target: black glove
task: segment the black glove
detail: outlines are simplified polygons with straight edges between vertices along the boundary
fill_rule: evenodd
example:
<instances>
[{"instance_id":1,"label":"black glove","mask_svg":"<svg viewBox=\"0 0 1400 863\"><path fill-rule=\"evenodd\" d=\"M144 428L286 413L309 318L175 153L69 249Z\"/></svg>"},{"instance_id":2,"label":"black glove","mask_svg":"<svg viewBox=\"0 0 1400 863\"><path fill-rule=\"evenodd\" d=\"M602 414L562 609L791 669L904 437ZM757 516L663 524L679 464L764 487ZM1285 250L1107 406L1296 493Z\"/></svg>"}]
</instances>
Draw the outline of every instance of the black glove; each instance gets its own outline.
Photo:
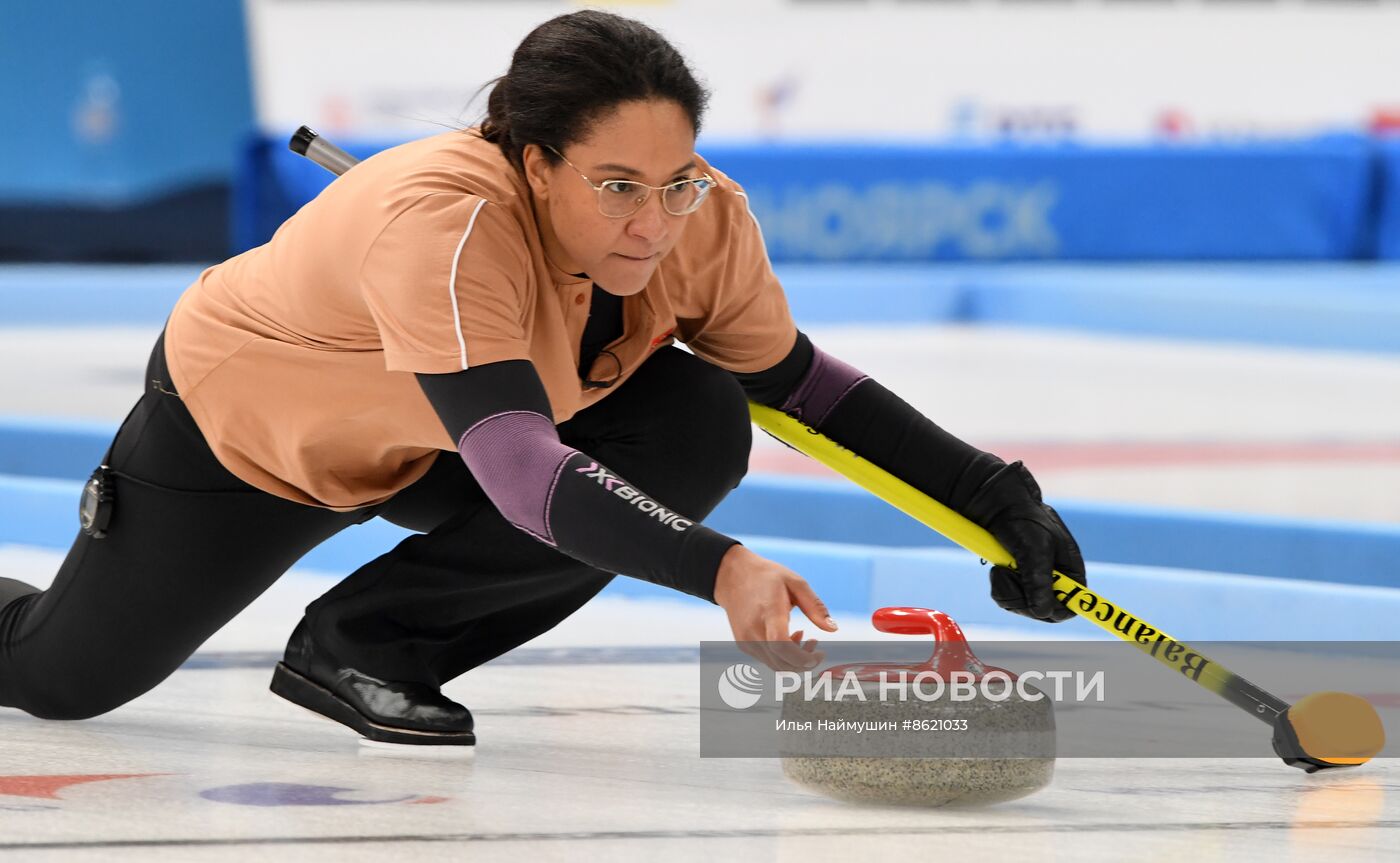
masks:
<instances>
[{"instance_id":1,"label":"black glove","mask_svg":"<svg viewBox=\"0 0 1400 863\"><path fill-rule=\"evenodd\" d=\"M989 531L1014 557L1017 569L993 565L990 574L992 599L1003 609L1042 621L1060 622L1076 616L1054 596L1052 570L1057 570L1082 584L1087 584L1084 565L1078 545L1054 509L1044 503L1037 483L1021 462L1017 461L998 470L980 486L961 513Z\"/></svg>"}]
</instances>

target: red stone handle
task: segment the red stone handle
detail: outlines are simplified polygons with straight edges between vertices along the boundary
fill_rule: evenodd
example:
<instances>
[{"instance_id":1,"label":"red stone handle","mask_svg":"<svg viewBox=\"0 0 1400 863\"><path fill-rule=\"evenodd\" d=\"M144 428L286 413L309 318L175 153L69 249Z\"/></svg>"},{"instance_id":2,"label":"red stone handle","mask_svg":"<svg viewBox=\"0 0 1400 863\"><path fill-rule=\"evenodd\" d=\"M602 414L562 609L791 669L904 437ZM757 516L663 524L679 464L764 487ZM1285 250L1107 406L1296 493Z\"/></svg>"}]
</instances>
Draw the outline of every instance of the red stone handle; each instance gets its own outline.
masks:
<instances>
[{"instance_id":1,"label":"red stone handle","mask_svg":"<svg viewBox=\"0 0 1400 863\"><path fill-rule=\"evenodd\" d=\"M877 630L890 633L912 635L932 635L939 643L958 642L966 642L965 635L955 621L945 613L931 609L912 607L885 607L876 610L872 616L872 623Z\"/></svg>"},{"instance_id":2,"label":"red stone handle","mask_svg":"<svg viewBox=\"0 0 1400 863\"><path fill-rule=\"evenodd\" d=\"M879 631L910 635L931 635L935 638L932 654L927 662L914 668L934 671L946 677L953 672L969 672L980 675L986 668L972 652L963 632L956 622L947 614L936 610L913 607L883 607L872 613L872 623Z\"/></svg>"},{"instance_id":3,"label":"red stone handle","mask_svg":"<svg viewBox=\"0 0 1400 863\"><path fill-rule=\"evenodd\" d=\"M1006 670L984 665L972 652L963 632L956 622L946 613L930 609L914 607L883 607L872 613L872 623L877 630L888 633L921 636L934 636L933 652L927 661L920 663L869 662L840 665L826 670L824 674L839 677L849 672L864 680L879 680L879 675L903 672L914 674L924 671L933 671L949 681L954 672L969 673L979 678L988 671L1002 671Z\"/></svg>"}]
</instances>

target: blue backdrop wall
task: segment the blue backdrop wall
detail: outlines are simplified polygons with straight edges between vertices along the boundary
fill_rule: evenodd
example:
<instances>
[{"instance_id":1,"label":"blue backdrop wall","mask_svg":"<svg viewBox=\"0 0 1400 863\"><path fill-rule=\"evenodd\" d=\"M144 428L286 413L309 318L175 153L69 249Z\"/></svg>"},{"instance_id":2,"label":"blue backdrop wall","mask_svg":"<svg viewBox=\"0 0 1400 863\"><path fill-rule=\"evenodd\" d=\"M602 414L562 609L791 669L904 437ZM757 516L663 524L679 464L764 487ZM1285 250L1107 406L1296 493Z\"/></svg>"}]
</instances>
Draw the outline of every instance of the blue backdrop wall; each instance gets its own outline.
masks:
<instances>
[{"instance_id":1,"label":"blue backdrop wall","mask_svg":"<svg viewBox=\"0 0 1400 863\"><path fill-rule=\"evenodd\" d=\"M1376 241L1376 195L1382 180L1376 142L1361 136L1331 136L1303 141L1220 145L1089 146L1085 145L962 147L925 145L701 144L700 151L715 165L745 186L775 262L908 262L1042 260L1348 260L1374 257ZM236 245L240 250L265 242L279 223L331 181L331 175L285 150L286 135L253 143L241 168ZM337 142L362 158L394 142Z\"/></svg>"},{"instance_id":2,"label":"blue backdrop wall","mask_svg":"<svg viewBox=\"0 0 1400 863\"><path fill-rule=\"evenodd\" d=\"M10 0L0 6L0 128L0 258L215 258L228 254L228 193L235 165L254 126L245 25L241 0L201 0L191 3L145 0L101 4L76 0Z\"/></svg>"},{"instance_id":3,"label":"blue backdrop wall","mask_svg":"<svg viewBox=\"0 0 1400 863\"><path fill-rule=\"evenodd\" d=\"M1379 258L1400 261L1400 139L1389 139L1378 147L1377 165L1378 175L1376 202L1377 209L1376 232L1376 246Z\"/></svg>"}]
</instances>

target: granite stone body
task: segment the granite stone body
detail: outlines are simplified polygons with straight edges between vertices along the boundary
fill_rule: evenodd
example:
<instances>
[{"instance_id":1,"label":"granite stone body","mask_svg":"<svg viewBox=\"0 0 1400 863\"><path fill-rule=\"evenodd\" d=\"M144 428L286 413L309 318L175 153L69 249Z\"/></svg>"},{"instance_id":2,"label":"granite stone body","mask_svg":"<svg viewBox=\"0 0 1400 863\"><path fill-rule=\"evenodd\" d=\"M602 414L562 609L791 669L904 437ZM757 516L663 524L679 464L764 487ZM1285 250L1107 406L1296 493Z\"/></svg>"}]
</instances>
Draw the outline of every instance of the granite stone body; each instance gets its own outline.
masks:
<instances>
[{"instance_id":1,"label":"granite stone body","mask_svg":"<svg viewBox=\"0 0 1400 863\"><path fill-rule=\"evenodd\" d=\"M1028 795L1048 785L1053 776L1055 737L1053 701L1026 685L1027 699L1013 690L1001 701L1002 686L992 685L992 699L980 691L970 700L922 700L905 685L860 680L862 696L833 699L785 697L782 713L785 726L782 744L784 774L797 783L834 798L854 802L923 806L976 805L1005 801Z\"/></svg>"}]
</instances>

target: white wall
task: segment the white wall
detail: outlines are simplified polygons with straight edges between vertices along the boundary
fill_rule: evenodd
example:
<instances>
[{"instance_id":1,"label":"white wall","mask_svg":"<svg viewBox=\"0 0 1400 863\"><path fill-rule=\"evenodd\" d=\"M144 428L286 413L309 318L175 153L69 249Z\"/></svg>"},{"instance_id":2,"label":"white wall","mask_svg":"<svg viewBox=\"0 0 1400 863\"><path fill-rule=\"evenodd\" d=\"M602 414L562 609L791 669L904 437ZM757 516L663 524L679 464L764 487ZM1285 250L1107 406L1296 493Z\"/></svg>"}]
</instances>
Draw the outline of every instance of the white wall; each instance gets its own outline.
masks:
<instances>
[{"instance_id":1,"label":"white wall","mask_svg":"<svg viewBox=\"0 0 1400 863\"><path fill-rule=\"evenodd\" d=\"M1301 0L1232 4L1195 0L1155 3L1074 0L1037 7L995 0L919 3L902 0L815 3L790 0L637 0L603 5L656 26L682 49L715 92L707 132L716 137L916 137L995 134L1007 122L1102 137L1138 137L1154 133L1165 111L1177 111L1195 133L1266 134L1359 127L1376 108L1400 106L1400 2L1322 4ZM307 122L325 132L427 134L435 121L475 120L476 109L460 113L474 89L506 69L515 44L536 24L581 4L554 0L247 0L258 112L263 127L280 131ZM773 92L787 92L777 108L764 106Z\"/></svg>"}]
</instances>

